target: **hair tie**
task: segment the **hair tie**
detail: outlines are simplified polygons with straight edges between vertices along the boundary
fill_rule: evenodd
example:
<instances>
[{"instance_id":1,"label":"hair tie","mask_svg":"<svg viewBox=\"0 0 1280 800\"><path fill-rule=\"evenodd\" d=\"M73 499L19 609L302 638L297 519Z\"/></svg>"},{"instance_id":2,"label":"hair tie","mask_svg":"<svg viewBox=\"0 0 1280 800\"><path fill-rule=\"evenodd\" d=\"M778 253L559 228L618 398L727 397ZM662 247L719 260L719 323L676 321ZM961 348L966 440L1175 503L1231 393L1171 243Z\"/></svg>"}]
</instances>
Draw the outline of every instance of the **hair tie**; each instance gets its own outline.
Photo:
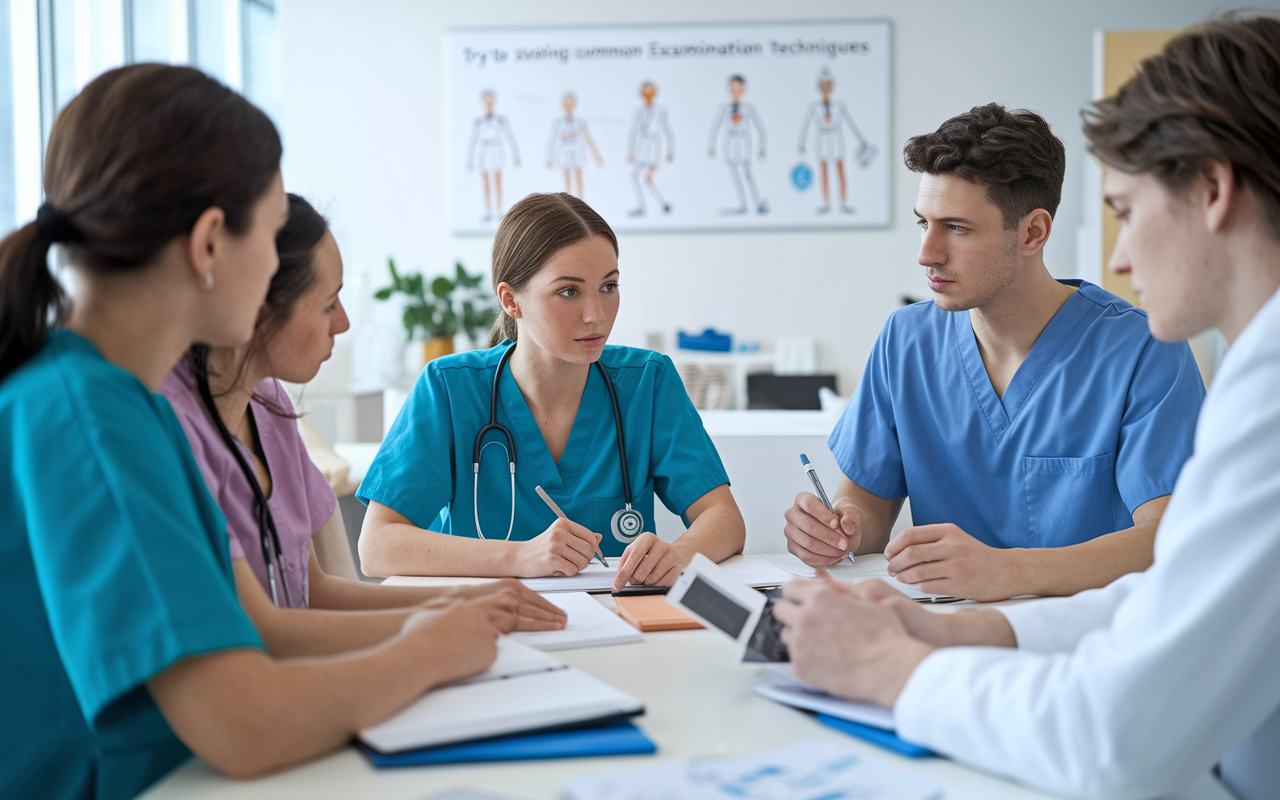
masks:
<instances>
[{"instance_id":1,"label":"hair tie","mask_svg":"<svg viewBox=\"0 0 1280 800\"><path fill-rule=\"evenodd\" d=\"M78 243L84 241L84 236L71 222L66 216L46 201L39 207L36 217L37 228L39 235L52 243Z\"/></svg>"}]
</instances>

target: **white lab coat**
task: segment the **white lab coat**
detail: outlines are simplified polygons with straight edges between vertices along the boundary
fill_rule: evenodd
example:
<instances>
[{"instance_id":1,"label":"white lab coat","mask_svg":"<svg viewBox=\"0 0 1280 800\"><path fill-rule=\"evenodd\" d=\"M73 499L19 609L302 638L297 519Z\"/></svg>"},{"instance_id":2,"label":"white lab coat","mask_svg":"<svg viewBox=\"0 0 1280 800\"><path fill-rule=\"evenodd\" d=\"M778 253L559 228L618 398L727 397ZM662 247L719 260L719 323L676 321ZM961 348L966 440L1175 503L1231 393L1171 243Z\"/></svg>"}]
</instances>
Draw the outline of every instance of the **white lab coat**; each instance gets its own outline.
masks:
<instances>
[{"instance_id":1,"label":"white lab coat","mask_svg":"<svg viewBox=\"0 0 1280 800\"><path fill-rule=\"evenodd\" d=\"M1107 587L1068 597L1002 608L1017 636L1020 648L952 648L936 651L917 667L893 709L899 735L966 762L1057 793L1114 799L1155 797L1187 785L1221 761L1223 781L1244 800L1280 798L1280 516L1280 292L1262 309L1229 350L1200 413L1193 455L1183 468L1156 537L1154 565L1144 573L1128 575Z\"/></svg>"}]
</instances>

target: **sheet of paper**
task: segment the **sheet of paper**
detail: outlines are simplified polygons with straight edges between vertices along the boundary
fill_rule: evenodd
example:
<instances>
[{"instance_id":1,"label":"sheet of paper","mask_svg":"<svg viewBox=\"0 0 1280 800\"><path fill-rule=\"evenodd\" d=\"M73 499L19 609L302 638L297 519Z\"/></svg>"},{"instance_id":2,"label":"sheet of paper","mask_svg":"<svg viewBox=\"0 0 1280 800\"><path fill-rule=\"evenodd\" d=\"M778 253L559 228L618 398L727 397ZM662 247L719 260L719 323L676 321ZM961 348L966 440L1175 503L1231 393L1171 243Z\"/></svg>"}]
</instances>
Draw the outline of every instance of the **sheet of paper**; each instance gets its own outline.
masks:
<instances>
[{"instance_id":1,"label":"sheet of paper","mask_svg":"<svg viewBox=\"0 0 1280 800\"><path fill-rule=\"evenodd\" d=\"M568 592L606 592L611 591L616 573L616 565L607 568L595 561L573 576L534 578L521 579L524 585L536 592L543 593Z\"/></svg>"},{"instance_id":2,"label":"sheet of paper","mask_svg":"<svg viewBox=\"0 0 1280 800\"><path fill-rule=\"evenodd\" d=\"M834 697L820 690L802 683L792 675L775 674L770 682L764 683L756 687L756 692L767 699L795 707L827 714L839 718L892 732L895 728L892 712L877 706L849 701Z\"/></svg>"},{"instance_id":3,"label":"sheet of paper","mask_svg":"<svg viewBox=\"0 0 1280 800\"><path fill-rule=\"evenodd\" d=\"M585 592L548 594L545 598L566 612L568 618L566 627L560 631L515 632L506 637L516 642L541 650L557 650L639 642L643 641L643 635L626 621Z\"/></svg>"},{"instance_id":4,"label":"sheet of paper","mask_svg":"<svg viewBox=\"0 0 1280 800\"><path fill-rule=\"evenodd\" d=\"M859 555L855 564L843 563L826 569L835 580L846 583L854 583L868 579L879 579L911 598L918 600L946 597L924 592L914 586L903 583L889 576L887 570L887 560L883 554ZM805 564L799 558L789 554L767 554L764 559L794 575L802 577L813 577L816 573L815 569Z\"/></svg>"},{"instance_id":5,"label":"sheet of paper","mask_svg":"<svg viewBox=\"0 0 1280 800\"><path fill-rule=\"evenodd\" d=\"M785 583L792 577L791 573L775 564L760 556L746 556L738 560L728 563L720 563L721 568L735 578L746 585L754 587L777 586Z\"/></svg>"},{"instance_id":6,"label":"sheet of paper","mask_svg":"<svg viewBox=\"0 0 1280 800\"><path fill-rule=\"evenodd\" d=\"M477 683L566 668L565 664L526 643L519 642L510 636L500 636L497 641L498 653L494 662L488 670L480 674L459 682L465 684Z\"/></svg>"},{"instance_id":7,"label":"sheet of paper","mask_svg":"<svg viewBox=\"0 0 1280 800\"><path fill-rule=\"evenodd\" d=\"M772 800L815 800L829 798L877 800L940 800L943 791L940 785L865 757L844 746L816 738L742 757L667 764L573 776L564 782L561 795L572 800Z\"/></svg>"}]
</instances>

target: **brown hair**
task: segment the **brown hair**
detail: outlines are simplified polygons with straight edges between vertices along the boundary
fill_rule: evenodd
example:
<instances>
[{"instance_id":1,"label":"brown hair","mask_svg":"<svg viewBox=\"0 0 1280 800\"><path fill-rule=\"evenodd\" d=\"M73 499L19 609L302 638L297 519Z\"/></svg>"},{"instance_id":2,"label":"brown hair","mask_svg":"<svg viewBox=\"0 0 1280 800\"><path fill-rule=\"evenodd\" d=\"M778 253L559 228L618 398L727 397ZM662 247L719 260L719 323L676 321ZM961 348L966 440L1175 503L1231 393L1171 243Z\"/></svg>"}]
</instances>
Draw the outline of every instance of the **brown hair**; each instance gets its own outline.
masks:
<instances>
[{"instance_id":1,"label":"brown hair","mask_svg":"<svg viewBox=\"0 0 1280 800\"><path fill-rule=\"evenodd\" d=\"M1280 104L1280 19L1265 16L1247 17L1234 12L1173 39L1160 54L1142 61L1138 72L1113 96L1096 102L1081 113L1091 152L1108 165L1127 173L1151 173L1172 191L1183 190L1207 160L1230 162L1242 184L1256 196L1273 236L1280 238Z\"/></svg>"},{"instance_id":2,"label":"brown hair","mask_svg":"<svg viewBox=\"0 0 1280 800\"><path fill-rule=\"evenodd\" d=\"M70 261L80 268L100 273L125 272L145 267L173 239L191 230L200 215L213 206L224 211L227 229L236 235L248 231L253 207L278 173L282 147L277 131L267 116L238 94L196 69L156 64L140 64L109 70L88 84L58 115L51 132L44 164L44 187L47 200L36 221L25 224L0 242L0 381L39 351L50 328L59 323L66 312L66 296L47 266L51 244L62 244Z\"/></svg>"},{"instance_id":3,"label":"brown hair","mask_svg":"<svg viewBox=\"0 0 1280 800\"><path fill-rule=\"evenodd\" d=\"M598 235L607 237L617 255L618 247L616 236L606 221L581 199L566 193L531 194L513 206L502 219L495 236L492 260L492 283L496 293L499 284L505 282L519 293L555 253L565 247ZM517 339L516 321L501 310L490 336L490 347L495 346L505 339Z\"/></svg>"},{"instance_id":4,"label":"brown hair","mask_svg":"<svg viewBox=\"0 0 1280 800\"><path fill-rule=\"evenodd\" d=\"M951 175L986 186L988 199L1001 210L1005 230L1015 230L1023 218L1033 210L1043 208L1053 217L1060 202L1065 169L1065 148L1042 116L1027 110L1010 111L995 103L974 108L943 123L936 132L910 138L904 148L904 161L911 171L936 175Z\"/></svg>"},{"instance_id":5,"label":"brown hair","mask_svg":"<svg viewBox=\"0 0 1280 800\"><path fill-rule=\"evenodd\" d=\"M289 211L286 223L277 233L275 240L279 266L270 283L264 303L266 313L259 316L252 339L235 366L232 387L239 382L252 355L289 320L299 300L316 282L315 259L316 252L328 228L328 221L304 198L290 192L287 196ZM187 352L187 361L202 396L209 392L208 382L211 371L208 364L209 345L196 343ZM284 410L274 399L254 394L253 399L277 416L296 417ZM221 428L222 422L215 407L209 406L208 411Z\"/></svg>"}]
</instances>

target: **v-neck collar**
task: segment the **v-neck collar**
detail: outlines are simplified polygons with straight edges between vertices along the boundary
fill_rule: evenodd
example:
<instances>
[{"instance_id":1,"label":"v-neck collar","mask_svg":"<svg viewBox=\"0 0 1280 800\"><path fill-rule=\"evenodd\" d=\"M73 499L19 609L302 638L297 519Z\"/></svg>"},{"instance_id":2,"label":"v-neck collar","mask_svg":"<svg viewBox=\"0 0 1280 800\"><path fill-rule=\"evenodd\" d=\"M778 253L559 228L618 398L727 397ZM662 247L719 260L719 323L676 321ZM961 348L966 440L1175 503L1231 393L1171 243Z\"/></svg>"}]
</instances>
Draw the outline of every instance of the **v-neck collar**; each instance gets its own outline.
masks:
<instances>
[{"instance_id":1,"label":"v-neck collar","mask_svg":"<svg viewBox=\"0 0 1280 800\"><path fill-rule=\"evenodd\" d=\"M593 450L603 408L605 389L596 367L591 366L568 441L558 464L552 456L534 417L509 369L504 370L499 389L503 405L512 424L512 435L517 441L517 464L527 463L540 478L548 491L566 492L576 483L586 462L587 454Z\"/></svg>"},{"instance_id":2,"label":"v-neck collar","mask_svg":"<svg viewBox=\"0 0 1280 800\"><path fill-rule=\"evenodd\" d=\"M1084 296L1087 283L1062 281L1068 285L1076 284L1077 288L1058 310L1037 338L1027 356L1010 381L1002 397L996 393L982 359L969 312L954 312L953 319L955 338L965 373L978 405L997 439L1006 434L1044 373L1055 362L1059 352L1095 303Z\"/></svg>"}]
</instances>

